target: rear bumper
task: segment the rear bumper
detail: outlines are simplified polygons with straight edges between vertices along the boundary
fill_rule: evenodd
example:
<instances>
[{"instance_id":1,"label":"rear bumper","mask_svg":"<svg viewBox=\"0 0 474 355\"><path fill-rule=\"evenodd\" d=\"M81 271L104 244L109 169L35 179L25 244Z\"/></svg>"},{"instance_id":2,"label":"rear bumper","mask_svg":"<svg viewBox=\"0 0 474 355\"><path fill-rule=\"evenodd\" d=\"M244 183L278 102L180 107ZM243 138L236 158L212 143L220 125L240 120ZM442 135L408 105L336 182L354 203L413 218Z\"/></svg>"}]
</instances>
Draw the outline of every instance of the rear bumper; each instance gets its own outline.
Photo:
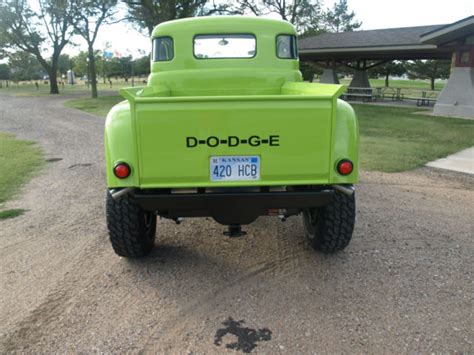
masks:
<instances>
[{"instance_id":1,"label":"rear bumper","mask_svg":"<svg viewBox=\"0 0 474 355\"><path fill-rule=\"evenodd\" d=\"M334 191L330 189L315 190L310 188L300 188L295 191L272 191L265 189L259 189L259 191L220 190L214 191L198 190L192 193L174 192L170 190L133 190L131 195L142 209L149 211L155 211L163 217L175 219L181 217L197 217L210 216L218 222L225 225L236 224L248 224L252 222L259 216L269 214L269 210L281 209L286 210L285 214L296 214L303 209L318 207L328 204L332 201Z\"/></svg>"}]
</instances>

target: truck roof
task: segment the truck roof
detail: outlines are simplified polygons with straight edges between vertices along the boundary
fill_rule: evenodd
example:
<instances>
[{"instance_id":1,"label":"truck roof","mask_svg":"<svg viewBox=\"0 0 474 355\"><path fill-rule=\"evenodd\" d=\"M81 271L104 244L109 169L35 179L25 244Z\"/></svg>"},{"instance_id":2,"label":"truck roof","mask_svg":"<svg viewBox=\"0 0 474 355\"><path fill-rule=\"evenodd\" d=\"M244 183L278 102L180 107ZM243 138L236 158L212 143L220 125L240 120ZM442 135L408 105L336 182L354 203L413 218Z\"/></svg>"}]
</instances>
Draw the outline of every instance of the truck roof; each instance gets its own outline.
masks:
<instances>
[{"instance_id":1,"label":"truck roof","mask_svg":"<svg viewBox=\"0 0 474 355\"><path fill-rule=\"evenodd\" d=\"M164 22L155 27L152 33L152 37L176 34L185 32L197 34L212 33L250 33L283 33L297 35L294 27L287 21L246 16L208 16L200 17L188 18Z\"/></svg>"}]
</instances>

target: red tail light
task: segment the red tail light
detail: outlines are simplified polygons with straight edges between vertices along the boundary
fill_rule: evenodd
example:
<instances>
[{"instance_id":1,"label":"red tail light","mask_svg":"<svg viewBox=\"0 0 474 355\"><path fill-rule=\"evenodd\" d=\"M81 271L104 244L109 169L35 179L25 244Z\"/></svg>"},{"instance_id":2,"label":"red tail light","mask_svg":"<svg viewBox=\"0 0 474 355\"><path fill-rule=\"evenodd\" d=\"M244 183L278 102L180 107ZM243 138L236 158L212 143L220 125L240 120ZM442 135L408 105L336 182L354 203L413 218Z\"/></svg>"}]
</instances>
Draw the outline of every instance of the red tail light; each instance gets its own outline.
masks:
<instances>
[{"instance_id":1,"label":"red tail light","mask_svg":"<svg viewBox=\"0 0 474 355\"><path fill-rule=\"evenodd\" d=\"M131 171L130 166L126 163L120 162L122 163L117 163L114 167L114 172L115 176L121 179L125 179L126 178L130 175Z\"/></svg>"},{"instance_id":2,"label":"red tail light","mask_svg":"<svg viewBox=\"0 0 474 355\"><path fill-rule=\"evenodd\" d=\"M350 175L353 170L353 163L349 160L342 160L338 163L337 167L337 171L342 175Z\"/></svg>"}]
</instances>

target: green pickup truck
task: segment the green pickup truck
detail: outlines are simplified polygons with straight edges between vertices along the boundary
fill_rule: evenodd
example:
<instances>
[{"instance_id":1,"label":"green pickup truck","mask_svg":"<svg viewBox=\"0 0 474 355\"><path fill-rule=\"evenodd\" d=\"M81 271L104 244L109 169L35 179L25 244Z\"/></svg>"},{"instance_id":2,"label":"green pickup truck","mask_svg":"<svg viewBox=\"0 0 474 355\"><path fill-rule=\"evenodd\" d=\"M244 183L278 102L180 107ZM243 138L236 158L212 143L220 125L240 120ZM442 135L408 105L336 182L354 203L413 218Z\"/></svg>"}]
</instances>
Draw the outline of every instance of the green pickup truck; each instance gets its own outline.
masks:
<instances>
[{"instance_id":1,"label":"green pickup truck","mask_svg":"<svg viewBox=\"0 0 474 355\"><path fill-rule=\"evenodd\" d=\"M358 124L353 109L337 97L344 91L341 85L304 83L299 68L296 32L289 23L278 20L230 16L186 19L162 23L155 28L152 35L151 73L146 87L121 89L121 94L126 100L113 107L107 117L105 131L107 186L107 223L111 242L116 254L126 257L138 257L148 254L154 246L157 216L174 220L179 224L184 217L209 217L228 227L226 234L232 237L243 235L241 225L250 224L261 215L274 215L283 220L290 216L302 215L305 233L314 249L329 253L344 249L351 240L355 219L355 198L353 185L358 181Z\"/></svg>"}]
</instances>

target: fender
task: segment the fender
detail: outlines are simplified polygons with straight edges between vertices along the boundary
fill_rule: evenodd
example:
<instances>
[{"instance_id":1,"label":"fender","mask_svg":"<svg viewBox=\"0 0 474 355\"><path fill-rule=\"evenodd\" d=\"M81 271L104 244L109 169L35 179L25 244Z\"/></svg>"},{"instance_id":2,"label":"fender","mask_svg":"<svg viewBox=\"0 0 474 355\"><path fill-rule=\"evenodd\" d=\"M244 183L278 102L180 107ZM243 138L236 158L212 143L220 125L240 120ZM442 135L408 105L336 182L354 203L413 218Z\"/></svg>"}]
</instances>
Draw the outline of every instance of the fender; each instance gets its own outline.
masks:
<instances>
[{"instance_id":1,"label":"fender","mask_svg":"<svg viewBox=\"0 0 474 355\"><path fill-rule=\"evenodd\" d=\"M337 99L335 120L333 130L333 143L331 159L332 162L336 162L342 159L350 159L354 165L354 172L348 176L343 176L337 173L336 166L332 167L330 175L330 182L334 184L354 184L358 182L359 168L359 161L358 150L359 142L358 121L355 113L352 107L346 102L340 99Z\"/></svg>"},{"instance_id":2,"label":"fender","mask_svg":"<svg viewBox=\"0 0 474 355\"><path fill-rule=\"evenodd\" d=\"M104 138L106 165L107 185L109 188L128 187L138 186L139 184L137 153L136 148L134 132L130 106L128 101L124 101L113 107L107 116L105 126ZM121 161L126 161L131 167L131 173L129 177L125 179L119 179L112 173L114 165Z\"/></svg>"}]
</instances>

